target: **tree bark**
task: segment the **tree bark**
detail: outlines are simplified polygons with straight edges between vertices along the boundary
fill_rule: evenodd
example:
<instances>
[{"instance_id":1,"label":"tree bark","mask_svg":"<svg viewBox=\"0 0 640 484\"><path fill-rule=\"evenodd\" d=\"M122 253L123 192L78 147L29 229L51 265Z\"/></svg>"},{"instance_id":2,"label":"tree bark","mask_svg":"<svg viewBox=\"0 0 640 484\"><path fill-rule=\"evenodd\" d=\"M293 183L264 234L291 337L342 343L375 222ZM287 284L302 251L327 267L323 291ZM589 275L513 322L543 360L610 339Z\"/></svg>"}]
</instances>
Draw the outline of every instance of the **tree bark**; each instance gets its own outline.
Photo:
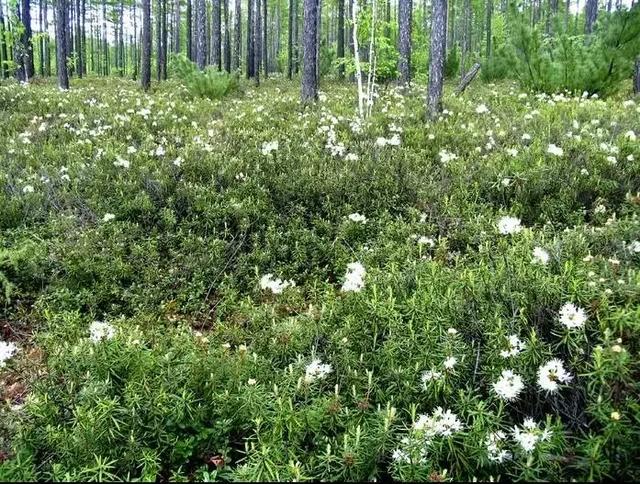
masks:
<instances>
[{"instance_id":1,"label":"tree bark","mask_svg":"<svg viewBox=\"0 0 640 484\"><path fill-rule=\"evenodd\" d=\"M262 9L261 26L261 32L262 36L261 43L262 62L263 64L264 74L265 80L268 76L268 46L267 13L267 0L260 0Z\"/></svg>"},{"instance_id":2,"label":"tree bark","mask_svg":"<svg viewBox=\"0 0 640 484\"><path fill-rule=\"evenodd\" d=\"M493 4L493 0L487 0L486 5L486 57L488 60L491 56L492 48L492 22Z\"/></svg>"},{"instance_id":3,"label":"tree bark","mask_svg":"<svg viewBox=\"0 0 640 484\"><path fill-rule=\"evenodd\" d=\"M221 40L221 0L213 0L212 5L212 55L211 62L218 70L222 70Z\"/></svg>"},{"instance_id":4,"label":"tree bark","mask_svg":"<svg viewBox=\"0 0 640 484\"><path fill-rule=\"evenodd\" d=\"M24 77L22 80L26 81L34 76L35 72L33 54L32 36L31 15L31 11L30 0L21 0L21 19L24 29L21 38L21 42L23 50L22 55L22 66Z\"/></svg>"},{"instance_id":5,"label":"tree bark","mask_svg":"<svg viewBox=\"0 0 640 484\"><path fill-rule=\"evenodd\" d=\"M194 57L193 38L193 17L192 0L187 0L186 17L186 44L187 56L189 60L193 60L195 56Z\"/></svg>"},{"instance_id":6,"label":"tree bark","mask_svg":"<svg viewBox=\"0 0 640 484\"><path fill-rule=\"evenodd\" d=\"M309 103L315 101L318 96L317 62L318 52L318 0L304 0L303 47L303 60L302 89L301 98L303 103Z\"/></svg>"},{"instance_id":7,"label":"tree bark","mask_svg":"<svg viewBox=\"0 0 640 484\"><path fill-rule=\"evenodd\" d=\"M345 70L344 62L345 52L345 0L338 0L338 13L337 40L337 59L341 62L338 69L338 75L340 79L344 78Z\"/></svg>"},{"instance_id":8,"label":"tree bark","mask_svg":"<svg viewBox=\"0 0 640 484\"><path fill-rule=\"evenodd\" d=\"M142 49L140 75L142 87L145 91L149 89L151 76L151 50L152 46L151 21L151 0L142 0L142 34L141 45Z\"/></svg>"},{"instance_id":9,"label":"tree bark","mask_svg":"<svg viewBox=\"0 0 640 484\"><path fill-rule=\"evenodd\" d=\"M259 86L260 82L260 70L262 55L262 50L261 41L262 37L261 32L261 4L260 0L253 0L253 34L254 56L253 65L254 63L254 78L256 86Z\"/></svg>"},{"instance_id":10,"label":"tree bark","mask_svg":"<svg viewBox=\"0 0 640 484\"><path fill-rule=\"evenodd\" d=\"M294 0L289 0L289 7L288 30L288 45L287 60L288 58L287 67L287 77L290 81L292 79L293 69L293 40L294 6ZM339 2L345 0L338 0Z\"/></svg>"},{"instance_id":11,"label":"tree bark","mask_svg":"<svg viewBox=\"0 0 640 484\"><path fill-rule=\"evenodd\" d=\"M593 31L594 25L597 19L598 7L598 0L587 0L585 10L585 34L590 35Z\"/></svg>"},{"instance_id":12,"label":"tree bark","mask_svg":"<svg viewBox=\"0 0 640 484\"><path fill-rule=\"evenodd\" d=\"M224 31L223 48L223 52L224 68L226 72L231 72L231 35L229 21L230 23L229 0L224 0Z\"/></svg>"},{"instance_id":13,"label":"tree bark","mask_svg":"<svg viewBox=\"0 0 640 484\"><path fill-rule=\"evenodd\" d=\"M254 21L254 0L247 0L247 44L246 53L247 59L246 74L247 78L253 78L255 74L254 33L255 28Z\"/></svg>"},{"instance_id":14,"label":"tree bark","mask_svg":"<svg viewBox=\"0 0 640 484\"><path fill-rule=\"evenodd\" d=\"M409 84L411 79L411 47L412 25L412 0L399 0L399 13L398 17L399 37L399 57L398 68L401 84Z\"/></svg>"},{"instance_id":15,"label":"tree bark","mask_svg":"<svg viewBox=\"0 0 640 484\"><path fill-rule=\"evenodd\" d=\"M234 50L233 67L236 71L241 69L241 59L242 55L241 48L242 37L241 6L241 0L234 0L235 8L235 16L234 20L235 24L234 31Z\"/></svg>"},{"instance_id":16,"label":"tree bark","mask_svg":"<svg viewBox=\"0 0 640 484\"><path fill-rule=\"evenodd\" d=\"M429 75L427 101L427 118L434 120L441 111L442 107L442 94L443 88L446 47L447 11L447 0L433 0L430 45L430 52Z\"/></svg>"},{"instance_id":17,"label":"tree bark","mask_svg":"<svg viewBox=\"0 0 640 484\"><path fill-rule=\"evenodd\" d=\"M461 94L468 86L473 80L476 76L479 71L481 66L480 63L475 63L462 79L456 90L456 94Z\"/></svg>"},{"instance_id":18,"label":"tree bark","mask_svg":"<svg viewBox=\"0 0 640 484\"><path fill-rule=\"evenodd\" d=\"M634 89L634 93L639 96L640 92L640 56L637 56L635 62L633 83Z\"/></svg>"},{"instance_id":19,"label":"tree bark","mask_svg":"<svg viewBox=\"0 0 640 484\"><path fill-rule=\"evenodd\" d=\"M3 10L0 4L0 78L8 78L8 69L5 64L8 60L7 45L5 42L5 26Z\"/></svg>"},{"instance_id":20,"label":"tree bark","mask_svg":"<svg viewBox=\"0 0 640 484\"><path fill-rule=\"evenodd\" d=\"M174 21L173 34L173 52L177 55L180 51L180 12L181 4L180 0L175 0L174 9L174 16L173 23Z\"/></svg>"},{"instance_id":21,"label":"tree bark","mask_svg":"<svg viewBox=\"0 0 640 484\"><path fill-rule=\"evenodd\" d=\"M56 52L58 83L59 88L63 90L69 90L69 80L67 66L67 50L66 33L68 29L66 24L68 19L67 14L67 0L57 0L56 7L56 18L57 22L56 29Z\"/></svg>"},{"instance_id":22,"label":"tree bark","mask_svg":"<svg viewBox=\"0 0 640 484\"><path fill-rule=\"evenodd\" d=\"M196 64L200 70L204 70L206 62L206 17L205 0L196 0Z\"/></svg>"}]
</instances>

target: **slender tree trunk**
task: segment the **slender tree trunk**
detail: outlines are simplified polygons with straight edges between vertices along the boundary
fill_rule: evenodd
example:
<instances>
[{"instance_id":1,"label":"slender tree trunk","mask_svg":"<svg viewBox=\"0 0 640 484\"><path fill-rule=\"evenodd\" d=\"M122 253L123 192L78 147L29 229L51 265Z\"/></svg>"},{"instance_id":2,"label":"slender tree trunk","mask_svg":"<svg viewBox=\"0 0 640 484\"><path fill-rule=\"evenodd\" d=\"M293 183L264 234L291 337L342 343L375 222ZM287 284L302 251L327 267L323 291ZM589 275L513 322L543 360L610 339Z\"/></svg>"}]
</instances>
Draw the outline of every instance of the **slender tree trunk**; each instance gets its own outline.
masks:
<instances>
[{"instance_id":1,"label":"slender tree trunk","mask_svg":"<svg viewBox=\"0 0 640 484\"><path fill-rule=\"evenodd\" d=\"M303 103L309 103L315 101L318 96L318 78L317 74L318 40L318 0L304 0L303 52L302 92L301 97Z\"/></svg>"},{"instance_id":2,"label":"slender tree trunk","mask_svg":"<svg viewBox=\"0 0 640 484\"><path fill-rule=\"evenodd\" d=\"M206 16L205 0L196 0L196 20L195 24L196 32L196 63L199 69L204 70L206 63Z\"/></svg>"},{"instance_id":3,"label":"slender tree trunk","mask_svg":"<svg viewBox=\"0 0 640 484\"><path fill-rule=\"evenodd\" d=\"M345 70L344 62L345 52L345 0L338 0L338 13L337 40L337 59L341 62L338 68L338 75L340 79L344 78Z\"/></svg>"},{"instance_id":4,"label":"slender tree trunk","mask_svg":"<svg viewBox=\"0 0 640 484\"><path fill-rule=\"evenodd\" d=\"M640 56L638 56L635 61L634 72L633 83L634 89L634 93L639 96L640 92Z\"/></svg>"},{"instance_id":5,"label":"slender tree trunk","mask_svg":"<svg viewBox=\"0 0 640 484\"><path fill-rule=\"evenodd\" d=\"M195 56L194 57L193 36L193 19L192 4L192 0L187 0L186 19L186 45L187 55L188 59L193 60Z\"/></svg>"},{"instance_id":6,"label":"slender tree trunk","mask_svg":"<svg viewBox=\"0 0 640 484\"><path fill-rule=\"evenodd\" d=\"M268 63L268 41L267 18L267 0L258 0L261 2L262 12L262 16L261 20L262 28L261 34L262 34L261 50L262 56L262 61L264 72L265 80L268 76L268 72L269 68Z\"/></svg>"},{"instance_id":7,"label":"slender tree trunk","mask_svg":"<svg viewBox=\"0 0 640 484\"><path fill-rule=\"evenodd\" d=\"M254 33L255 28L254 21L254 0L247 0L247 46L246 51L247 61L246 74L247 78L253 78L255 74Z\"/></svg>"},{"instance_id":8,"label":"slender tree trunk","mask_svg":"<svg viewBox=\"0 0 640 484\"><path fill-rule=\"evenodd\" d=\"M82 42L81 29L82 25L81 4L80 0L76 0L75 3L76 13L75 17L76 25L75 47L77 56L76 61L76 71L79 78L83 78L83 65L84 61L82 51Z\"/></svg>"},{"instance_id":9,"label":"slender tree trunk","mask_svg":"<svg viewBox=\"0 0 640 484\"><path fill-rule=\"evenodd\" d=\"M141 85L145 91L149 89L151 77L151 56L152 44L151 21L151 0L142 0L142 38L141 42L142 46L141 65L140 71Z\"/></svg>"},{"instance_id":10,"label":"slender tree trunk","mask_svg":"<svg viewBox=\"0 0 640 484\"><path fill-rule=\"evenodd\" d=\"M161 19L162 15L162 0L156 0L156 14L155 18L156 28L156 77L157 81L161 81L162 77L162 23Z\"/></svg>"},{"instance_id":11,"label":"slender tree trunk","mask_svg":"<svg viewBox=\"0 0 640 484\"><path fill-rule=\"evenodd\" d=\"M427 118L434 120L442 109L442 96L444 76L444 69L446 50L447 8L447 0L433 0L430 48L429 79L428 84L427 107Z\"/></svg>"},{"instance_id":12,"label":"slender tree trunk","mask_svg":"<svg viewBox=\"0 0 640 484\"><path fill-rule=\"evenodd\" d=\"M316 47L316 52L315 56L316 60L316 84L318 83L320 76L320 53L321 43L322 21L322 0L317 0L317 12L316 16L318 25L316 31L317 36Z\"/></svg>"},{"instance_id":13,"label":"slender tree trunk","mask_svg":"<svg viewBox=\"0 0 640 484\"><path fill-rule=\"evenodd\" d=\"M242 54L241 50L242 38L242 27L241 4L241 0L234 0L235 12L235 16L234 20L235 24L234 31L234 49L233 66L234 70L241 70L241 62Z\"/></svg>"},{"instance_id":14,"label":"slender tree trunk","mask_svg":"<svg viewBox=\"0 0 640 484\"><path fill-rule=\"evenodd\" d=\"M492 24L493 4L493 0L487 0L486 5L486 56L487 60L491 58L492 48Z\"/></svg>"},{"instance_id":15,"label":"slender tree trunk","mask_svg":"<svg viewBox=\"0 0 640 484\"><path fill-rule=\"evenodd\" d=\"M176 54L180 53L180 31L181 21L180 23L181 15L181 0L174 0L174 4L173 33L173 52Z\"/></svg>"},{"instance_id":16,"label":"slender tree trunk","mask_svg":"<svg viewBox=\"0 0 640 484\"><path fill-rule=\"evenodd\" d=\"M224 31L223 48L224 68L226 72L231 72L231 41L230 18L231 18L229 8L230 10L230 0L224 0Z\"/></svg>"},{"instance_id":17,"label":"slender tree trunk","mask_svg":"<svg viewBox=\"0 0 640 484\"><path fill-rule=\"evenodd\" d=\"M287 77L290 81L292 79L293 69L293 34L294 12L294 0L289 0L288 34L287 71Z\"/></svg>"},{"instance_id":18,"label":"slender tree trunk","mask_svg":"<svg viewBox=\"0 0 640 484\"><path fill-rule=\"evenodd\" d=\"M44 36L43 34L38 43L39 55L39 73L41 77L44 77ZM43 0L39 0L38 5L38 26L41 33L44 33L43 26ZM0 3L0 9L2 9L2 5Z\"/></svg>"},{"instance_id":19,"label":"slender tree trunk","mask_svg":"<svg viewBox=\"0 0 640 484\"><path fill-rule=\"evenodd\" d=\"M132 46L133 44L133 74L132 79L135 80L137 79L139 67L138 49L137 40L138 35L137 24L137 10L136 8L137 2L133 2L133 28L134 32Z\"/></svg>"},{"instance_id":20,"label":"slender tree trunk","mask_svg":"<svg viewBox=\"0 0 640 484\"><path fill-rule=\"evenodd\" d=\"M260 69L262 56L262 52L261 39L262 41L261 28L262 24L261 19L261 4L260 0L254 0L253 5L254 5L253 18L253 33L254 55L254 79L257 87L260 83Z\"/></svg>"},{"instance_id":21,"label":"slender tree trunk","mask_svg":"<svg viewBox=\"0 0 640 484\"><path fill-rule=\"evenodd\" d=\"M294 31L293 36L293 58L294 74L298 75L299 69L299 50L300 44L299 21L298 8L299 4L299 0L293 0L294 12L294 22L293 27Z\"/></svg>"},{"instance_id":22,"label":"slender tree trunk","mask_svg":"<svg viewBox=\"0 0 640 484\"><path fill-rule=\"evenodd\" d=\"M218 70L222 70L221 41L221 0L213 0L212 17L212 63Z\"/></svg>"},{"instance_id":23,"label":"slender tree trunk","mask_svg":"<svg viewBox=\"0 0 640 484\"><path fill-rule=\"evenodd\" d=\"M594 25L597 19L598 9L598 0L587 0L585 10L585 34L591 34L593 31Z\"/></svg>"},{"instance_id":24,"label":"slender tree trunk","mask_svg":"<svg viewBox=\"0 0 640 484\"><path fill-rule=\"evenodd\" d=\"M161 0L162 6L162 49L161 76L163 80L167 80L167 70L168 48L168 12L167 10L168 0Z\"/></svg>"},{"instance_id":25,"label":"slender tree trunk","mask_svg":"<svg viewBox=\"0 0 640 484\"><path fill-rule=\"evenodd\" d=\"M21 42L23 50L22 59L24 77L22 80L26 81L32 78L35 74L33 54L31 15L31 9L30 0L21 0L21 13L22 17L21 19L24 29L21 38Z\"/></svg>"},{"instance_id":26,"label":"slender tree trunk","mask_svg":"<svg viewBox=\"0 0 640 484\"><path fill-rule=\"evenodd\" d=\"M399 58L398 69L400 76L400 84L409 84L411 79L411 47L412 25L412 0L399 0L399 14L398 18L399 38Z\"/></svg>"},{"instance_id":27,"label":"slender tree trunk","mask_svg":"<svg viewBox=\"0 0 640 484\"><path fill-rule=\"evenodd\" d=\"M6 63L8 60L7 45L5 41L5 25L3 9L0 3L0 78L8 78L8 69Z\"/></svg>"},{"instance_id":28,"label":"slender tree trunk","mask_svg":"<svg viewBox=\"0 0 640 484\"><path fill-rule=\"evenodd\" d=\"M69 80L66 61L67 59L67 48L66 33L68 29L67 22L68 18L67 13L67 0L57 0L56 7L56 17L57 21L56 30L56 55L57 65L58 85L61 90L69 90Z\"/></svg>"}]
</instances>

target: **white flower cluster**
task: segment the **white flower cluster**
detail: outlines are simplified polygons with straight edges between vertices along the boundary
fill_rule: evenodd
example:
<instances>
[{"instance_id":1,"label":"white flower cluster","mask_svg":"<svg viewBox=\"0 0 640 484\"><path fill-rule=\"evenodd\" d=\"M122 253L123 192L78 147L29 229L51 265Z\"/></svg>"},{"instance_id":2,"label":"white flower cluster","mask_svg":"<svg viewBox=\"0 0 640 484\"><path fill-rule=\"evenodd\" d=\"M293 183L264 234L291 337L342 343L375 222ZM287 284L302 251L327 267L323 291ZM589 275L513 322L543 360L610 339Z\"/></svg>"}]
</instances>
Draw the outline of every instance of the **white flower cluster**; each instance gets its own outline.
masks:
<instances>
[{"instance_id":1,"label":"white flower cluster","mask_svg":"<svg viewBox=\"0 0 640 484\"><path fill-rule=\"evenodd\" d=\"M524 388L524 384L522 378L511 370L503 370L498 381L493 384L493 388L496 394L502 399L508 401L515 400Z\"/></svg>"},{"instance_id":2,"label":"white flower cluster","mask_svg":"<svg viewBox=\"0 0 640 484\"><path fill-rule=\"evenodd\" d=\"M295 281L291 280L284 280L284 281L280 278L274 279L273 274L269 273L262 276L260 280L260 286L262 290L270 289L272 293L277 294L282 293L285 288L290 287L295 287Z\"/></svg>"},{"instance_id":3,"label":"white flower cluster","mask_svg":"<svg viewBox=\"0 0 640 484\"><path fill-rule=\"evenodd\" d=\"M108 323L100 321L95 321L91 323L89 329L91 342L97 343L103 340L108 340L112 339L115 335L116 331L115 327Z\"/></svg>"},{"instance_id":4,"label":"white flower cluster","mask_svg":"<svg viewBox=\"0 0 640 484\"><path fill-rule=\"evenodd\" d=\"M489 460L498 463L502 463L512 458L512 453L504 448L507 444L507 436L503 431L499 431L488 434L485 443Z\"/></svg>"},{"instance_id":5,"label":"white flower cluster","mask_svg":"<svg viewBox=\"0 0 640 484\"><path fill-rule=\"evenodd\" d=\"M312 382L320 379L324 379L327 375L333 371L331 364L323 364L320 359L315 359L306 366L305 373L304 381L307 383L312 383Z\"/></svg>"},{"instance_id":6,"label":"white flower cluster","mask_svg":"<svg viewBox=\"0 0 640 484\"><path fill-rule=\"evenodd\" d=\"M347 271L345 275L345 280L342 286L341 290L344 292L357 292L361 291L364 287L364 278L366 274L366 270L363 265L359 262L354 262L347 265Z\"/></svg>"},{"instance_id":7,"label":"white flower cluster","mask_svg":"<svg viewBox=\"0 0 640 484\"><path fill-rule=\"evenodd\" d=\"M508 216L504 216L499 220L497 225L499 230L500 234L505 235L509 235L520 232L522 229L521 221L519 218Z\"/></svg>"},{"instance_id":8,"label":"white flower cluster","mask_svg":"<svg viewBox=\"0 0 640 484\"><path fill-rule=\"evenodd\" d=\"M380 147L391 146L399 146L401 142L399 135L396 133L390 138L378 137L376 140L376 145Z\"/></svg>"},{"instance_id":9,"label":"white flower cluster","mask_svg":"<svg viewBox=\"0 0 640 484\"><path fill-rule=\"evenodd\" d=\"M564 152L562 148L554 144L549 144L547 149L547 153L560 157L561 156L563 156Z\"/></svg>"},{"instance_id":10,"label":"white flower cluster","mask_svg":"<svg viewBox=\"0 0 640 484\"><path fill-rule=\"evenodd\" d=\"M558 359L553 359L540 367L538 371L538 383L540 387L548 392L553 392L557 390L560 384L567 383L572 380L571 373L567 372L562 361Z\"/></svg>"},{"instance_id":11,"label":"white flower cluster","mask_svg":"<svg viewBox=\"0 0 640 484\"><path fill-rule=\"evenodd\" d=\"M447 437L452 435L456 432L461 431L464 426L457 416L449 410L444 410L438 406L431 415L421 414L413 425L413 429L422 433L426 439L437 436L442 436Z\"/></svg>"},{"instance_id":12,"label":"white flower cluster","mask_svg":"<svg viewBox=\"0 0 640 484\"><path fill-rule=\"evenodd\" d=\"M263 142L261 150L262 154L266 156L270 154L274 151L277 151L279 147L279 143L278 140L274 140L276 141L267 142Z\"/></svg>"},{"instance_id":13,"label":"white flower cluster","mask_svg":"<svg viewBox=\"0 0 640 484\"><path fill-rule=\"evenodd\" d=\"M551 435L550 431L546 429L542 430L536 422L530 418L524 419L523 426L514 426L513 435L515 440L525 452L532 452L538 443L549 439Z\"/></svg>"},{"instance_id":14,"label":"white flower cluster","mask_svg":"<svg viewBox=\"0 0 640 484\"><path fill-rule=\"evenodd\" d=\"M508 358L512 356L515 356L521 352L527 346L524 342L519 339L517 335L514 334L507 337L508 344L508 348L505 350L501 350L500 355L504 358Z\"/></svg>"},{"instance_id":15,"label":"white flower cluster","mask_svg":"<svg viewBox=\"0 0 640 484\"><path fill-rule=\"evenodd\" d=\"M588 319L585 310L577 306L572 303L565 303L560 309L559 315L560 315L559 322L569 329L574 329L583 327Z\"/></svg>"},{"instance_id":16,"label":"white flower cluster","mask_svg":"<svg viewBox=\"0 0 640 484\"><path fill-rule=\"evenodd\" d=\"M444 164L446 164L450 162L451 161L458 159L457 155L448 151L442 148L439 152L440 161Z\"/></svg>"},{"instance_id":17,"label":"white flower cluster","mask_svg":"<svg viewBox=\"0 0 640 484\"><path fill-rule=\"evenodd\" d=\"M354 221L352 222L366 224L367 220L366 216L357 212L349 215L348 216L349 220Z\"/></svg>"},{"instance_id":18,"label":"white flower cluster","mask_svg":"<svg viewBox=\"0 0 640 484\"><path fill-rule=\"evenodd\" d=\"M535 247L533 250L533 260L532 258L533 263L543 265L547 265L549 261L550 257L549 253L544 249L540 247Z\"/></svg>"},{"instance_id":19,"label":"white flower cluster","mask_svg":"<svg viewBox=\"0 0 640 484\"><path fill-rule=\"evenodd\" d=\"M0 341L0 368L6 366L6 362L16 354L19 350L18 346L15 343L11 342Z\"/></svg>"}]
</instances>

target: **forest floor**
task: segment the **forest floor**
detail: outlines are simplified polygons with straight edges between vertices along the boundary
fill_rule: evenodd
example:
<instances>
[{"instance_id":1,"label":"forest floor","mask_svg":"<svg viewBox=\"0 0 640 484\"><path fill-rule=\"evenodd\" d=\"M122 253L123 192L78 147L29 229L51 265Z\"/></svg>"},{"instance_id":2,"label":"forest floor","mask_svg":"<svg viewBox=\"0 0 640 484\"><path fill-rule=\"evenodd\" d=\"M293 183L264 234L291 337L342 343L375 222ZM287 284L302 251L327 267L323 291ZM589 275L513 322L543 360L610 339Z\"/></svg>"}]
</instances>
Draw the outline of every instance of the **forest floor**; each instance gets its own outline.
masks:
<instances>
[{"instance_id":1,"label":"forest floor","mask_svg":"<svg viewBox=\"0 0 640 484\"><path fill-rule=\"evenodd\" d=\"M253 480L487 479L501 476L514 479L639 479L640 217L640 101L623 96L607 100L523 92L513 83L489 85L477 81L460 97L447 88L441 120L425 123L423 87L403 94L393 86L380 90L368 119L358 120L353 85L324 83L318 104L304 110L299 103L299 83L277 79L217 101L194 99L174 80L143 94L131 80L73 80L71 92L59 92L52 84L0 86L0 476L0 480L34 479Z\"/></svg>"}]
</instances>

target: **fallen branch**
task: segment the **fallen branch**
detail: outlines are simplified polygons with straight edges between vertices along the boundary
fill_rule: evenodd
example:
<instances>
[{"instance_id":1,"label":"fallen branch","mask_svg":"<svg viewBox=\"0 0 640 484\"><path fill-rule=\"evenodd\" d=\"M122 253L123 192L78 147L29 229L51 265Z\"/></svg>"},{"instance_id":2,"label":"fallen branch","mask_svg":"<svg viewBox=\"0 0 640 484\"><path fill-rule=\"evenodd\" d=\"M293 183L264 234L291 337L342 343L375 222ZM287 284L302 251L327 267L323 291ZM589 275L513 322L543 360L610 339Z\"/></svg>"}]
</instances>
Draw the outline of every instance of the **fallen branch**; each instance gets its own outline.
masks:
<instances>
[{"instance_id":1,"label":"fallen branch","mask_svg":"<svg viewBox=\"0 0 640 484\"><path fill-rule=\"evenodd\" d=\"M465 75L462 79L459 85L456 90L456 94L461 94L473 80L476 76L479 71L481 66L480 63L475 63Z\"/></svg>"}]
</instances>

